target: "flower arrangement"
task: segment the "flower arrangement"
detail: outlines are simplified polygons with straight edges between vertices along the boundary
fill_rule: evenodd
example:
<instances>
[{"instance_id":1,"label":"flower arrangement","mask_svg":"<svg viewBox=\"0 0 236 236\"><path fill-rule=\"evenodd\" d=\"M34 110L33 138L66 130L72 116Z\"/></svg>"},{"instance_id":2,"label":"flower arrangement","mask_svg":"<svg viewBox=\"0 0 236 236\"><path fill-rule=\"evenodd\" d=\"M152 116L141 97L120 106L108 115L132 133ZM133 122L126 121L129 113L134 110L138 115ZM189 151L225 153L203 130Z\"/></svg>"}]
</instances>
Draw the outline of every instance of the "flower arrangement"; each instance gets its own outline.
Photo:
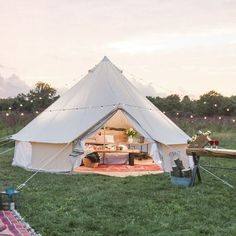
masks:
<instances>
[{"instance_id":1,"label":"flower arrangement","mask_svg":"<svg viewBox=\"0 0 236 236\"><path fill-rule=\"evenodd\" d=\"M137 136L138 132L132 128L129 128L125 130L125 134L129 137L133 137Z\"/></svg>"},{"instance_id":2,"label":"flower arrangement","mask_svg":"<svg viewBox=\"0 0 236 236\"><path fill-rule=\"evenodd\" d=\"M190 142L188 143L193 142L200 136L206 136L207 137L211 135L211 131L207 130L209 131L203 132L200 130L197 132L198 133L193 136L192 135L192 139L188 141Z\"/></svg>"},{"instance_id":3,"label":"flower arrangement","mask_svg":"<svg viewBox=\"0 0 236 236\"><path fill-rule=\"evenodd\" d=\"M199 130L196 135L193 136L191 140L188 140L189 148L202 148L206 146L210 140L211 140L209 136L211 135L211 131L209 131L203 132Z\"/></svg>"}]
</instances>

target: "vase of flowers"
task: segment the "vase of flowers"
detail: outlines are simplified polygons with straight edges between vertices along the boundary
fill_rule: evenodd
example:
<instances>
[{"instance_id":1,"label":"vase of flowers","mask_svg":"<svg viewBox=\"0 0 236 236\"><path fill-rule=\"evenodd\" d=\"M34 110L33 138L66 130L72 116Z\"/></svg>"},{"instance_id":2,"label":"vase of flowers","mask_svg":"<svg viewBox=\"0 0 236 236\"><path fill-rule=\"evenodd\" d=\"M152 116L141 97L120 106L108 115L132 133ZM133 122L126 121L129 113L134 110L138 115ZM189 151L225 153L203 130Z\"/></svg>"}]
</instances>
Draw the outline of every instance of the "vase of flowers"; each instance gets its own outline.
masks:
<instances>
[{"instance_id":1,"label":"vase of flowers","mask_svg":"<svg viewBox=\"0 0 236 236\"><path fill-rule=\"evenodd\" d=\"M134 129L133 128L129 128L125 130L125 133L128 137L128 141L129 143L133 143L133 138L137 136L138 132Z\"/></svg>"}]
</instances>

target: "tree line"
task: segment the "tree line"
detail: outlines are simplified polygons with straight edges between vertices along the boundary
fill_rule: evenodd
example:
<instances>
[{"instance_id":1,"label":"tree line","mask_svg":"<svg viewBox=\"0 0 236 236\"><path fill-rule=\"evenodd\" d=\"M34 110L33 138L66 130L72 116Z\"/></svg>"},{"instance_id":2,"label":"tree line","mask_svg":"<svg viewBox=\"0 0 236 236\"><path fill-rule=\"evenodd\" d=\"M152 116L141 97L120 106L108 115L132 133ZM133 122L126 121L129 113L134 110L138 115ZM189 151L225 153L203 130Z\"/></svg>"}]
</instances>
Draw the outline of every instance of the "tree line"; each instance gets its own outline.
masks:
<instances>
[{"instance_id":1,"label":"tree line","mask_svg":"<svg viewBox=\"0 0 236 236\"><path fill-rule=\"evenodd\" d=\"M209 116L207 117L216 116L229 116L236 115L236 96L226 97L215 91L211 91L202 95L196 100L192 100L186 95L181 99L179 95L175 94L163 98L159 97L152 97L148 96L147 98L157 107L163 112L168 115L172 116L176 116L189 117L192 115L197 116Z\"/></svg>"},{"instance_id":2,"label":"tree line","mask_svg":"<svg viewBox=\"0 0 236 236\"><path fill-rule=\"evenodd\" d=\"M164 97L156 97L148 96L147 98L157 107L168 116L176 116L189 117L192 115L201 117L202 116L232 116L236 115L236 96L226 97L215 91L211 91L207 93L200 96L199 99L193 100L187 95L181 99L179 95L175 94ZM38 113L42 111L50 105L60 97L57 94L57 90L46 83L42 82L38 82L32 90L25 94L21 93L14 98L4 98L0 99L0 112L13 112Z\"/></svg>"}]
</instances>

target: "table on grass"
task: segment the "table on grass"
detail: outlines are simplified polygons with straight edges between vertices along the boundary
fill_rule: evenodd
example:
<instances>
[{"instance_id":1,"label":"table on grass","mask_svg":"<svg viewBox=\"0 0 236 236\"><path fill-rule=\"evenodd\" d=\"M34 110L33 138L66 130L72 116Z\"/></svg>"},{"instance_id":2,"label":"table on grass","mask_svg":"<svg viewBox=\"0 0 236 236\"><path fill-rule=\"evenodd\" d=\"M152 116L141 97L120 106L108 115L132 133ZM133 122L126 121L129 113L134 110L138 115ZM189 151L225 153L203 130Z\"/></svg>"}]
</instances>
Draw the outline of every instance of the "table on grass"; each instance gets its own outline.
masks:
<instances>
[{"instance_id":1,"label":"table on grass","mask_svg":"<svg viewBox=\"0 0 236 236\"><path fill-rule=\"evenodd\" d=\"M223 158L232 159L236 160L236 150L231 149L227 149L209 148L187 148L186 151L187 155L192 155L194 163L192 184L193 186L196 180L196 178L197 176L200 183L201 181L201 177L199 167L200 156L203 156L215 158Z\"/></svg>"}]
</instances>

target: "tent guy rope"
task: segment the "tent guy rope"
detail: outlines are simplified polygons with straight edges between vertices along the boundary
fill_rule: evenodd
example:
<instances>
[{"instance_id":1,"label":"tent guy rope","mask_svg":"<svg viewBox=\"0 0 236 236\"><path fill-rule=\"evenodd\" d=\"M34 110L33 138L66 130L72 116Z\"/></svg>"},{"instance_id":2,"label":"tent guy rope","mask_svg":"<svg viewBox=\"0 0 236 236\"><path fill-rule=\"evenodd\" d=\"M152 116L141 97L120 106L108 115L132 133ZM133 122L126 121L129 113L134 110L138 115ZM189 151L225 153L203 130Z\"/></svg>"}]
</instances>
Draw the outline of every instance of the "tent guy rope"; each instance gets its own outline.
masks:
<instances>
[{"instance_id":1,"label":"tent guy rope","mask_svg":"<svg viewBox=\"0 0 236 236\"><path fill-rule=\"evenodd\" d=\"M9 140L7 141L6 139L7 142L0 144L0 147L12 142L14 142L14 140Z\"/></svg>"},{"instance_id":2,"label":"tent guy rope","mask_svg":"<svg viewBox=\"0 0 236 236\"><path fill-rule=\"evenodd\" d=\"M234 187L234 186L230 184L226 181L217 176L203 167L200 165L199 167L209 174L213 176L217 179L224 183L226 185L233 189Z\"/></svg>"},{"instance_id":3,"label":"tent guy rope","mask_svg":"<svg viewBox=\"0 0 236 236\"><path fill-rule=\"evenodd\" d=\"M14 149L14 147L11 148L6 150L0 153L0 155L4 154Z\"/></svg>"}]
</instances>

